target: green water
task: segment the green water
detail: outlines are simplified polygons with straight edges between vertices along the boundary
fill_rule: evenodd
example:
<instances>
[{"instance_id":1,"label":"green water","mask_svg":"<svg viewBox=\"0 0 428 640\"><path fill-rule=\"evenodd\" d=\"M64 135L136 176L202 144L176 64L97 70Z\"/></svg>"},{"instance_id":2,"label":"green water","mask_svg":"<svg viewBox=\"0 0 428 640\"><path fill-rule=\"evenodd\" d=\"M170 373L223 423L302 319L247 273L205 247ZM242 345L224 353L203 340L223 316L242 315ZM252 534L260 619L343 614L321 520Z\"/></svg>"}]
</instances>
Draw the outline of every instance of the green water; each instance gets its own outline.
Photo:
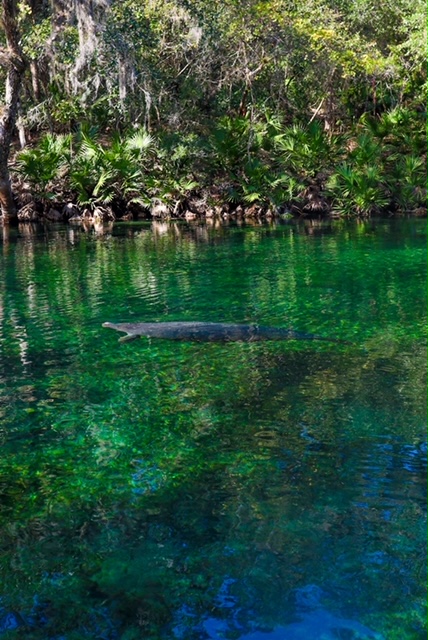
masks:
<instances>
[{"instance_id":1,"label":"green water","mask_svg":"<svg viewBox=\"0 0 428 640\"><path fill-rule=\"evenodd\" d=\"M356 224L211 227L176 224L117 225L103 234L62 227L3 230L0 260L0 637L5 639L204 640L420 639L425 637L426 380L426 222L402 220ZM100 327L103 322L168 320L220 321L282 326L352 341L350 345L296 341L216 344L140 340L119 345L117 333Z\"/></svg>"}]
</instances>

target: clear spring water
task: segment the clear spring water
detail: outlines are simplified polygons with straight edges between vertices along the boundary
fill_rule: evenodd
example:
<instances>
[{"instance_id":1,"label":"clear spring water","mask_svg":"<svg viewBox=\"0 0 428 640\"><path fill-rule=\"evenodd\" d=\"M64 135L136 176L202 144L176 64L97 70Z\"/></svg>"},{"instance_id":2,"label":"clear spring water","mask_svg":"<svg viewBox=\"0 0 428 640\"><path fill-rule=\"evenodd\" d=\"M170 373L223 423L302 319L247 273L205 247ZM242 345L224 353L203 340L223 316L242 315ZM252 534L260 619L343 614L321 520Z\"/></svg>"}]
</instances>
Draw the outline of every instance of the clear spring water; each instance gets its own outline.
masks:
<instances>
[{"instance_id":1,"label":"clear spring water","mask_svg":"<svg viewBox=\"0 0 428 640\"><path fill-rule=\"evenodd\" d=\"M326 225L220 226L173 224L123 224L99 234L71 228L26 226L3 232L0 259L0 639L209 640L353 640L358 639L409 640L425 638L426 385L426 221L404 220ZM355 344L283 342L213 344L141 340L119 345L117 333L100 327L103 321L221 321L281 326L349 340Z\"/></svg>"}]
</instances>

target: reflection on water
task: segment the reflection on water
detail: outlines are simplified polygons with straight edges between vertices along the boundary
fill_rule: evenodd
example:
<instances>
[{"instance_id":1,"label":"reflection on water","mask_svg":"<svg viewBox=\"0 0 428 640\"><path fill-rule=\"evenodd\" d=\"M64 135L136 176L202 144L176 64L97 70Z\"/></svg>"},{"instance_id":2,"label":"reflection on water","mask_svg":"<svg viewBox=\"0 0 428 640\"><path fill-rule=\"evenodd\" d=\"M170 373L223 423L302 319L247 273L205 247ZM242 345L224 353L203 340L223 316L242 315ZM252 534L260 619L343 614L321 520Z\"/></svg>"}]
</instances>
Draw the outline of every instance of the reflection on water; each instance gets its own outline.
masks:
<instances>
[{"instance_id":1,"label":"reflection on water","mask_svg":"<svg viewBox=\"0 0 428 640\"><path fill-rule=\"evenodd\" d=\"M311 584L295 590L295 616L297 620L285 626L275 626L274 630L264 631L258 630L238 636L243 640L306 640L310 638L314 640L321 640L327 638L362 638L382 640L382 635L353 620L335 616L323 608L322 600L326 596L320 588L315 585ZM207 637L215 639L227 636L231 626L222 619L216 618L207 618L203 623L203 629ZM235 605L234 599L227 595L227 588L234 581L229 579L224 582L219 593L219 606L229 608ZM185 637L186 630L183 635L182 630L179 626L173 630L175 637ZM243 628L235 618L233 624L238 634Z\"/></svg>"},{"instance_id":2,"label":"reflection on water","mask_svg":"<svg viewBox=\"0 0 428 640\"><path fill-rule=\"evenodd\" d=\"M424 637L426 464L425 227L422 220L358 224L186 225L179 223L127 224L95 229L26 226L3 231L1 248L0 315L0 636L7 638L199 639L265 640L382 638L396 640ZM201 320L269 324L351 340L353 345L301 342L211 344L141 340L119 345L116 335L101 328L102 321Z\"/></svg>"}]
</instances>

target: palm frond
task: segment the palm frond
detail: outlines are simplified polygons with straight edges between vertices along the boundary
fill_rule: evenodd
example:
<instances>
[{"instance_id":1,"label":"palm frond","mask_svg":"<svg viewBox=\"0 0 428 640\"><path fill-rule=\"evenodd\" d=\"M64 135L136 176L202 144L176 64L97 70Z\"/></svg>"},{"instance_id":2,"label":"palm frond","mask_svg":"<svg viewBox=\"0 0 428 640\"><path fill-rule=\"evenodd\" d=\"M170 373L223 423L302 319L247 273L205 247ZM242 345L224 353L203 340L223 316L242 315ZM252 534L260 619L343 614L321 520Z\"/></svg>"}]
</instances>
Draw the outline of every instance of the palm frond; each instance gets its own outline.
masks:
<instances>
[{"instance_id":1,"label":"palm frond","mask_svg":"<svg viewBox=\"0 0 428 640\"><path fill-rule=\"evenodd\" d=\"M137 131L127 138L125 142L125 148L129 151L137 151L141 153L146 151L153 146L154 142L154 138L148 132L143 129Z\"/></svg>"}]
</instances>

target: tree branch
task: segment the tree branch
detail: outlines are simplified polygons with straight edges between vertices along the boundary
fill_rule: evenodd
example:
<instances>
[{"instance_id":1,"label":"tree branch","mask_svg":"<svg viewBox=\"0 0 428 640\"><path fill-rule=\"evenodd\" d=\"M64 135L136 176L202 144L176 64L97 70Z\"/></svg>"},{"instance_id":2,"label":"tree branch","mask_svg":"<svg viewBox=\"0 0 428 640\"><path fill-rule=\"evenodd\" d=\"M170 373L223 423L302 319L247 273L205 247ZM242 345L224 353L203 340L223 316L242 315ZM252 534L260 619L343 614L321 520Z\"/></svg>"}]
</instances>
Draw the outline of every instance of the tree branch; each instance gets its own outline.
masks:
<instances>
[{"instance_id":1,"label":"tree branch","mask_svg":"<svg viewBox=\"0 0 428 640\"><path fill-rule=\"evenodd\" d=\"M26 63L24 58L21 52L16 52L10 49L0 48L0 65L8 70L13 69L20 73L25 69Z\"/></svg>"}]
</instances>

